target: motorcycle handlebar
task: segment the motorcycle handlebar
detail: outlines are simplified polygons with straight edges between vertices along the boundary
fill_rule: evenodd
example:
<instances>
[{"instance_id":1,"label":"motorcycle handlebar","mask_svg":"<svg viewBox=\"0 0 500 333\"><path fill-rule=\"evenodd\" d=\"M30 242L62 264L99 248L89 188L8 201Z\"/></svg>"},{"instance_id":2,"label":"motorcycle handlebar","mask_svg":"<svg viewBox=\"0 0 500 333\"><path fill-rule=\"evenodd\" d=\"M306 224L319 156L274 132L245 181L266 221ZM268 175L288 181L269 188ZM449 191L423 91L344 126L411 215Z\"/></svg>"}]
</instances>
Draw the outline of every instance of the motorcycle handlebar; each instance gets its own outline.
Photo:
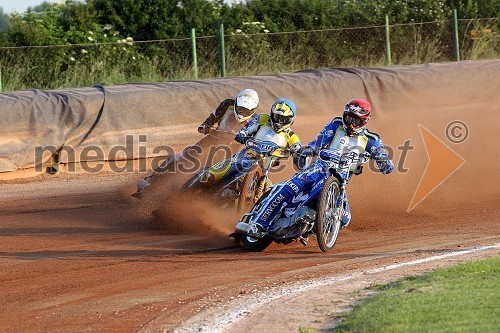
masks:
<instances>
[{"instance_id":1,"label":"motorcycle handlebar","mask_svg":"<svg viewBox=\"0 0 500 333\"><path fill-rule=\"evenodd\" d=\"M251 139L252 141L258 143L271 144L275 147L273 147L267 151L263 152L261 152L262 155L269 156L273 156L283 158L289 157L292 153L290 149L288 148L283 148L278 146L273 142L269 141L264 141L255 139ZM250 144L246 144L247 147L252 148L253 148ZM279 156L275 155L279 152Z\"/></svg>"}]
</instances>

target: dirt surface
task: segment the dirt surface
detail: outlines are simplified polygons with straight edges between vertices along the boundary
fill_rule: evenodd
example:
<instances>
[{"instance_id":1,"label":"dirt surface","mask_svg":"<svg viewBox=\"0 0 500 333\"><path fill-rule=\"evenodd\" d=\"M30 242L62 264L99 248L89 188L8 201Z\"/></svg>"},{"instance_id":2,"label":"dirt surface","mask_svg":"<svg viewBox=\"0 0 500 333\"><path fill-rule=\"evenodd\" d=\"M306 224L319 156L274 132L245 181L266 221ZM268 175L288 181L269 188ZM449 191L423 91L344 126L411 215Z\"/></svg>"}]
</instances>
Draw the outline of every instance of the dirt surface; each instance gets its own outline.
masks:
<instances>
[{"instance_id":1,"label":"dirt surface","mask_svg":"<svg viewBox=\"0 0 500 333\"><path fill-rule=\"evenodd\" d=\"M237 296L232 298L227 302L214 306L187 320L176 328L174 332L230 332L234 333L243 332L300 332L300 329L316 332L332 332L336 326L353 306L378 293L371 286L382 285L412 275L419 275L437 268L445 267L468 261L499 255L500 243L490 246L456 250L443 251L406 254L388 254L396 262L388 265L380 265L375 268L349 271L327 277L311 279L287 284L280 284L254 288L251 293Z\"/></svg>"},{"instance_id":2,"label":"dirt surface","mask_svg":"<svg viewBox=\"0 0 500 333\"><path fill-rule=\"evenodd\" d=\"M298 243L272 246L261 253L245 253L226 235L234 229L236 218L228 213L187 200L169 197L168 187L157 186L155 194L141 204L130 197L138 174L58 175L0 183L0 320L3 332L160 332L183 328L194 315L232 300L277 286L294 286L296 282L313 280L366 270L415 258L421 258L476 246L497 244L500 238L498 176L499 157L483 142L495 142L494 131L480 131L474 117L481 112L481 107L470 104L467 113L460 111L408 115L398 128L387 118L374 116L372 129L382 135L385 143L394 148L394 161L404 169L385 177L366 168L362 175L352 180L347 188L354 221L341 233L334 251L322 254L312 237L307 248ZM467 161L411 211L406 211L429 161L417 124L422 124ZM325 114L301 119L295 129L307 143L333 115ZM460 145L447 142L444 133L447 124L458 117L469 125L470 138ZM401 163L402 152L396 149L409 139L413 147ZM163 220L159 223L150 217L154 208L163 211ZM288 170L272 176L275 181L287 178L292 172ZM492 157L484 164L484 156Z\"/></svg>"},{"instance_id":3,"label":"dirt surface","mask_svg":"<svg viewBox=\"0 0 500 333\"><path fill-rule=\"evenodd\" d=\"M498 242L500 235L497 212L481 210L468 214L464 210L445 220L406 219L406 223L387 224L354 223L342 233L334 252L323 254L313 242L307 247L294 243L287 246L274 246L262 253L245 253L225 237L214 235L169 234L165 229L140 214L134 201L126 196L122 188L132 187L133 176L61 176L39 181L1 185L0 234L0 294L2 330L7 332L128 331L154 332L173 328L200 311L257 289L338 274L397 261L404 257L446 252L467 246Z\"/></svg>"}]
</instances>

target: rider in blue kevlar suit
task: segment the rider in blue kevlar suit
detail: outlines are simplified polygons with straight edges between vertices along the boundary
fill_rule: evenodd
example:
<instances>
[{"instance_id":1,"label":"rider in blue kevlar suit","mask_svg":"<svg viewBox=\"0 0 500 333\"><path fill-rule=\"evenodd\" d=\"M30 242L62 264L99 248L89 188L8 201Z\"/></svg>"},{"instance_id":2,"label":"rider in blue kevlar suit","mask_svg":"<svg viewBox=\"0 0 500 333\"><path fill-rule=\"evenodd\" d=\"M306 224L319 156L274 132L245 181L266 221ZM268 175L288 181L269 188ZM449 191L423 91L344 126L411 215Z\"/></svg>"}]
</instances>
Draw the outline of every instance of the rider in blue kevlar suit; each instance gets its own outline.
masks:
<instances>
[{"instance_id":1,"label":"rider in blue kevlar suit","mask_svg":"<svg viewBox=\"0 0 500 333\"><path fill-rule=\"evenodd\" d=\"M321 149L340 149L344 151L354 151L367 157L364 161L350 169L349 178L354 174L361 174L361 164L365 162L370 158L375 160L381 172L387 174L393 171L394 166L387 153L379 136L369 131L366 127L371 115L371 107L369 103L362 99L351 100L345 107L342 118L336 118L326 125L316 138L306 146L300 149L299 153L303 156L312 156L317 155ZM263 203L254 220L257 226L266 227L275 221L284 209L285 216L291 216L309 196L318 196L324 182L331 174L327 165L324 161L319 159L314 163L310 165L287 181L275 185ZM349 207L346 200L341 223L343 228L348 225L351 218Z\"/></svg>"}]
</instances>

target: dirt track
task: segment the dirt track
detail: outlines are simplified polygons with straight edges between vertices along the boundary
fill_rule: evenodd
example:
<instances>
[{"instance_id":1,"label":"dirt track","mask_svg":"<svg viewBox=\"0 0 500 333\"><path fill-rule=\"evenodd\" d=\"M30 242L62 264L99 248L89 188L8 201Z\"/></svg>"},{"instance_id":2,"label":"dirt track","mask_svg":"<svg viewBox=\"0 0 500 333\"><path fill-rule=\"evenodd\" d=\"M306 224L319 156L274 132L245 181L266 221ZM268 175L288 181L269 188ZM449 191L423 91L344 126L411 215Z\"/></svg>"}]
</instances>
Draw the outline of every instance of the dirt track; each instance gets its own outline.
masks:
<instances>
[{"instance_id":1,"label":"dirt track","mask_svg":"<svg viewBox=\"0 0 500 333\"><path fill-rule=\"evenodd\" d=\"M334 275L437 253L443 253L465 247L496 243L500 240L498 181L498 154L493 155L484 142L495 142L494 131L482 131L474 117L482 112L480 105L474 108L470 105L467 113L460 111L420 114L408 113L405 124L398 127L390 120L391 110L373 119L373 130L383 135L384 142L395 148L395 162L402 156L396 148L409 139L414 147L403 164L409 171L396 173L386 177L367 171L352 181L348 189L353 216L352 224L341 233L337 246L331 253L321 253L312 238L308 248L296 243L285 246L273 246L262 253L245 253L223 234L231 231L235 221L227 216L200 210L189 202L186 209L194 212L215 231L208 234L174 234L151 222L147 214L148 208L138 206L129 195L133 190L136 175L63 175L19 182L11 181L0 184L0 297L2 331L11 332L92 332L101 331L127 332L131 331L152 332L173 328L201 310L218 305L227 300L278 284L286 285L301 280ZM457 117L470 126L470 138L462 145L448 145L467 161L410 213L407 209L427 164L428 159L417 124L424 125L445 143L444 128ZM316 117L302 118L296 129L306 143L332 116L326 114ZM275 179L286 178L289 172L277 175ZM483 156L491 156L491 161L483 164Z\"/></svg>"},{"instance_id":2,"label":"dirt track","mask_svg":"<svg viewBox=\"0 0 500 333\"><path fill-rule=\"evenodd\" d=\"M371 223L365 218L344 231L334 252L326 254L321 253L313 242L307 249L300 245L276 246L263 253L253 254L243 252L226 239L209 237L182 235L169 235L138 214L135 206L122 196L121 190L133 177L116 176L95 178L62 176L47 181L18 184L3 184L0 215L1 288L0 293L2 330L30 332L45 331L57 332L78 331L156 331L162 328L171 328L200 310L268 285L283 284L320 276L336 274L397 260L395 256L417 256L456 249L460 246L476 245L498 241L500 233L496 212L479 211L467 216L464 211L451 215L445 220L406 219L405 223Z\"/></svg>"}]
</instances>

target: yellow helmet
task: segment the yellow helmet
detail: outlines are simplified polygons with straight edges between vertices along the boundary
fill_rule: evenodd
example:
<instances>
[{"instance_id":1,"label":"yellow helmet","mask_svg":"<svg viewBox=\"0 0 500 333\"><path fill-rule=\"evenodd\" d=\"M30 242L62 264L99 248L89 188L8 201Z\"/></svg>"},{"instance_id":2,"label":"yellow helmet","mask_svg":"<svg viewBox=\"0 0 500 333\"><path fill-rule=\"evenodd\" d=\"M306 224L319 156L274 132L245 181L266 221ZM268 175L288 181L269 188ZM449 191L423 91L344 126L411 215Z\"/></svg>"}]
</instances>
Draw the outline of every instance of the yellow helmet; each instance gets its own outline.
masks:
<instances>
[{"instance_id":1,"label":"yellow helmet","mask_svg":"<svg viewBox=\"0 0 500 333\"><path fill-rule=\"evenodd\" d=\"M279 132L291 127L296 117L296 107L294 102L290 100L284 98L280 98L272 105L270 115L271 122L273 129Z\"/></svg>"}]
</instances>

